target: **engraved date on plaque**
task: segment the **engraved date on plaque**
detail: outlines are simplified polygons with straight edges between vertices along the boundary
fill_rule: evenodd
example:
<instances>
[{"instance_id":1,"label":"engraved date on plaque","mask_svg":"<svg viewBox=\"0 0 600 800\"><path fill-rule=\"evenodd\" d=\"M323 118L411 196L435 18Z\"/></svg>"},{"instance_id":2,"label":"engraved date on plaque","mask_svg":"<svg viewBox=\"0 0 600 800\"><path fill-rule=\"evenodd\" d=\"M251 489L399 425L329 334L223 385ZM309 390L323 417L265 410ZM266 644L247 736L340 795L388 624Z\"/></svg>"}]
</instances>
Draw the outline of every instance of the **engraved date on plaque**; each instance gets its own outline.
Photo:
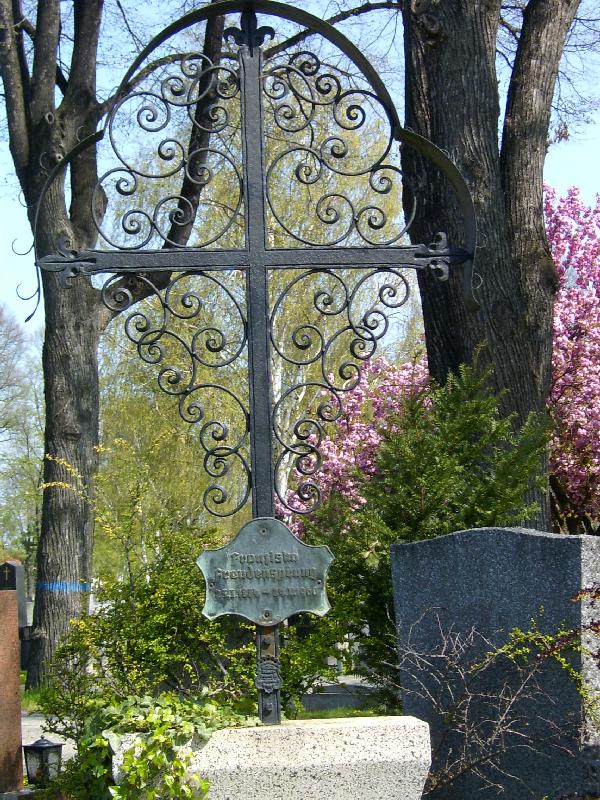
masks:
<instances>
[{"instance_id":1,"label":"engraved date on plaque","mask_svg":"<svg viewBox=\"0 0 600 800\"><path fill-rule=\"evenodd\" d=\"M330 609L326 591L326 575L334 556L327 546L310 546L303 543L281 522L272 518L259 518L247 523L227 546L216 550L205 550L198 559L197 563L206 581L206 601L202 613L210 619L229 614L241 616L259 625L274 625L299 612L309 612L322 616Z\"/></svg>"}]
</instances>

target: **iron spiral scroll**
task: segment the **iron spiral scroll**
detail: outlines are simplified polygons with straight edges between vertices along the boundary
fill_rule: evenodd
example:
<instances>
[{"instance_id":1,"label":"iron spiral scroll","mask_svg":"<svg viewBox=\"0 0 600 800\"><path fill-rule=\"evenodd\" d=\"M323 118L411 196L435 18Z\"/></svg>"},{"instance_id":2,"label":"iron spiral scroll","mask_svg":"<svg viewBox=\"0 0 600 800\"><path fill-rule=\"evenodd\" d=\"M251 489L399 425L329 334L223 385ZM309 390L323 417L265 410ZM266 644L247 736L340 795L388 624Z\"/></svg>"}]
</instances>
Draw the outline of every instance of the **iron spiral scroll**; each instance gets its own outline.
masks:
<instances>
[{"instance_id":1,"label":"iron spiral scroll","mask_svg":"<svg viewBox=\"0 0 600 800\"><path fill-rule=\"evenodd\" d=\"M91 214L98 234L98 248L79 252L70 230L50 253L36 254L39 267L58 273L65 285L78 276L102 276L102 299L110 313L123 319L125 333L149 368L155 369L158 388L172 398L182 420L196 430L207 481L202 490L205 510L216 516L233 516L252 500L254 516L273 516L275 499L291 513L311 513L321 502L318 479L323 438L343 414L344 396L360 382L362 366L374 355L394 316L409 299L411 270L430 270L443 281L456 266L463 270L466 302L475 307L471 284L475 228L471 197L456 168L440 150L401 126L384 84L356 48L334 29L301 10L270 1L220 0L170 26L142 52L125 76L103 129L80 144L49 174L46 186L65 178L67 165L90 145L98 148L101 173L90 197ZM443 233L430 243L411 243L409 234L419 199L402 182L398 144L416 149L442 170L454 188L466 230L462 246L450 245ZM241 25L225 29L226 49L216 63L200 52L178 52L175 36L214 16L242 11ZM287 19L309 29L324 42L321 49L282 50L278 29L259 25L255 12Z\"/></svg>"}]
</instances>

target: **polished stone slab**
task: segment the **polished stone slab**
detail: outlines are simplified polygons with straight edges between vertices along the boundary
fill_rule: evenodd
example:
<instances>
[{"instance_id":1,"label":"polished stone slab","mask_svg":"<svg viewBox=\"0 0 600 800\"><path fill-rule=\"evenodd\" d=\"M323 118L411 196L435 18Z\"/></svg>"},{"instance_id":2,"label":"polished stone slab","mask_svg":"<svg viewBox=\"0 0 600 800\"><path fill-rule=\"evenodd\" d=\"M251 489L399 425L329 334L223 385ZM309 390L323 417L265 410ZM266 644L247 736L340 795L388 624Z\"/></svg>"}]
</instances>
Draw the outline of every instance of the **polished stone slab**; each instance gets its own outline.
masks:
<instances>
[{"instance_id":1,"label":"polished stone slab","mask_svg":"<svg viewBox=\"0 0 600 800\"><path fill-rule=\"evenodd\" d=\"M423 655L422 664L437 664L448 649L449 633L475 643L464 657L476 662L489 650L504 644L513 628L530 629L532 618L543 633L556 633L561 627L581 631L600 613L589 601L574 601L580 591L600 582L600 537L561 535L521 528L483 528L467 530L425 541L392 546L392 572L399 651ZM460 773L460 777L435 794L442 800L495 800L500 783L508 800L537 800L543 797L600 796L600 730L572 679L550 658L535 677L541 689L524 692L512 709L514 726L528 735L524 738L512 727L500 741L498 769L482 767ZM402 671L403 703L405 711L429 722L435 756L432 770L443 771L464 745L460 734L450 735L446 726L447 714L439 714L431 698L443 706L449 696L432 675L433 669L423 669L417 676L409 668ZM492 716L490 697L504 695L510 673L491 672L486 686L475 685L480 695L470 704L470 724L482 732ZM594 655L600 646L600 639L587 631L582 652L570 653L570 663L580 674L589 697L600 697L600 672ZM452 704L460 691L453 683Z\"/></svg>"}]
</instances>

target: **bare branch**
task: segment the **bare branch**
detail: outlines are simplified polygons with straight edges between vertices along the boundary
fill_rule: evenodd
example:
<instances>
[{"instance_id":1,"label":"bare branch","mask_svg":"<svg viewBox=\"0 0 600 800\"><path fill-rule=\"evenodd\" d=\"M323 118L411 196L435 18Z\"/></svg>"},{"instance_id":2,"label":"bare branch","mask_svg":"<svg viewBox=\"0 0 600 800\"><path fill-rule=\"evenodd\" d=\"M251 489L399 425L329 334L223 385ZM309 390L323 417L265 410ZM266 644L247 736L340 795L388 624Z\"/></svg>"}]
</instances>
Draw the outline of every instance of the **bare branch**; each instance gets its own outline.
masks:
<instances>
[{"instance_id":1,"label":"bare branch","mask_svg":"<svg viewBox=\"0 0 600 800\"><path fill-rule=\"evenodd\" d=\"M16 34L16 43L21 71L22 84L24 98L28 101L30 94L30 78L29 69L26 58L22 30L25 19L21 7L21 0L12 0Z\"/></svg>"},{"instance_id":2,"label":"bare branch","mask_svg":"<svg viewBox=\"0 0 600 800\"><path fill-rule=\"evenodd\" d=\"M122 4L120 0L115 0L124 22L126 28L131 37L132 40L139 52L143 49L143 43L131 27Z\"/></svg>"},{"instance_id":3,"label":"bare branch","mask_svg":"<svg viewBox=\"0 0 600 800\"><path fill-rule=\"evenodd\" d=\"M77 105L86 115L96 102L96 75L98 40L103 4L103 0L86 0L86 2L75 3L74 26L74 43L67 91L65 97L65 105Z\"/></svg>"},{"instance_id":4,"label":"bare branch","mask_svg":"<svg viewBox=\"0 0 600 800\"><path fill-rule=\"evenodd\" d=\"M505 17L500 17L500 27L506 31L514 41L518 45L519 37L521 32L520 28L514 25Z\"/></svg>"},{"instance_id":5,"label":"bare branch","mask_svg":"<svg viewBox=\"0 0 600 800\"><path fill-rule=\"evenodd\" d=\"M9 140L10 148L17 174L23 186L25 172L29 158L29 133L28 129L27 104L23 82L22 66L20 62L16 28L11 0L0 0L0 70L3 83L9 133Z\"/></svg>"},{"instance_id":6,"label":"bare branch","mask_svg":"<svg viewBox=\"0 0 600 800\"><path fill-rule=\"evenodd\" d=\"M325 21L331 25L335 25L346 20L354 18L373 11L388 9L399 11L399 5L397 0L386 0L381 2L367 2L357 7L340 12L332 16ZM307 29L287 39L283 42L268 48L265 52L265 58L270 58L302 42L314 32Z\"/></svg>"},{"instance_id":7,"label":"bare branch","mask_svg":"<svg viewBox=\"0 0 600 800\"><path fill-rule=\"evenodd\" d=\"M30 116L33 126L39 124L42 120L55 111L55 103L54 94L56 82L56 67L58 46L60 34L60 0L46 0L39 3L36 24L36 35L32 76L32 85L30 109Z\"/></svg>"},{"instance_id":8,"label":"bare branch","mask_svg":"<svg viewBox=\"0 0 600 800\"><path fill-rule=\"evenodd\" d=\"M551 710L564 686L547 678L551 652L544 658L517 656L500 648L474 627L462 632L444 624L436 608L424 612L400 637L397 685L407 699L411 697L425 719L438 721L433 740L433 768L426 783L424 797L436 797L468 772L477 777L482 787L506 787L507 778L523 784L525 776L507 768L507 754L528 751L549 756L560 753L573 754L579 740L579 714L559 719ZM428 633L425 638L419 629L424 622ZM564 681L571 680L565 672Z\"/></svg>"}]
</instances>

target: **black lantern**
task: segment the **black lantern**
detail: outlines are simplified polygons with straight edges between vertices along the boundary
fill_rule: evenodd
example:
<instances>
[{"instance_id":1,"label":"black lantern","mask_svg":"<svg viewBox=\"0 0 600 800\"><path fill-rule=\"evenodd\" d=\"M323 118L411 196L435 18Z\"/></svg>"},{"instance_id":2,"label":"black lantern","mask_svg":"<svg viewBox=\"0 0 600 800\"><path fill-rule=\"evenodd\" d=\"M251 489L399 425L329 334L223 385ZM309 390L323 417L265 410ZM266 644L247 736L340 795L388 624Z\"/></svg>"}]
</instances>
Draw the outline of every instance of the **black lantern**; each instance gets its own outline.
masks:
<instances>
[{"instance_id":1,"label":"black lantern","mask_svg":"<svg viewBox=\"0 0 600 800\"><path fill-rule=\"evenodd\" d=\"M52 779L58 776L60 771L63 743L54 743L43 736L31 744L23 746L27 776L29 784L34 785L45 785Z\"/></svg>"}]
</instances>

